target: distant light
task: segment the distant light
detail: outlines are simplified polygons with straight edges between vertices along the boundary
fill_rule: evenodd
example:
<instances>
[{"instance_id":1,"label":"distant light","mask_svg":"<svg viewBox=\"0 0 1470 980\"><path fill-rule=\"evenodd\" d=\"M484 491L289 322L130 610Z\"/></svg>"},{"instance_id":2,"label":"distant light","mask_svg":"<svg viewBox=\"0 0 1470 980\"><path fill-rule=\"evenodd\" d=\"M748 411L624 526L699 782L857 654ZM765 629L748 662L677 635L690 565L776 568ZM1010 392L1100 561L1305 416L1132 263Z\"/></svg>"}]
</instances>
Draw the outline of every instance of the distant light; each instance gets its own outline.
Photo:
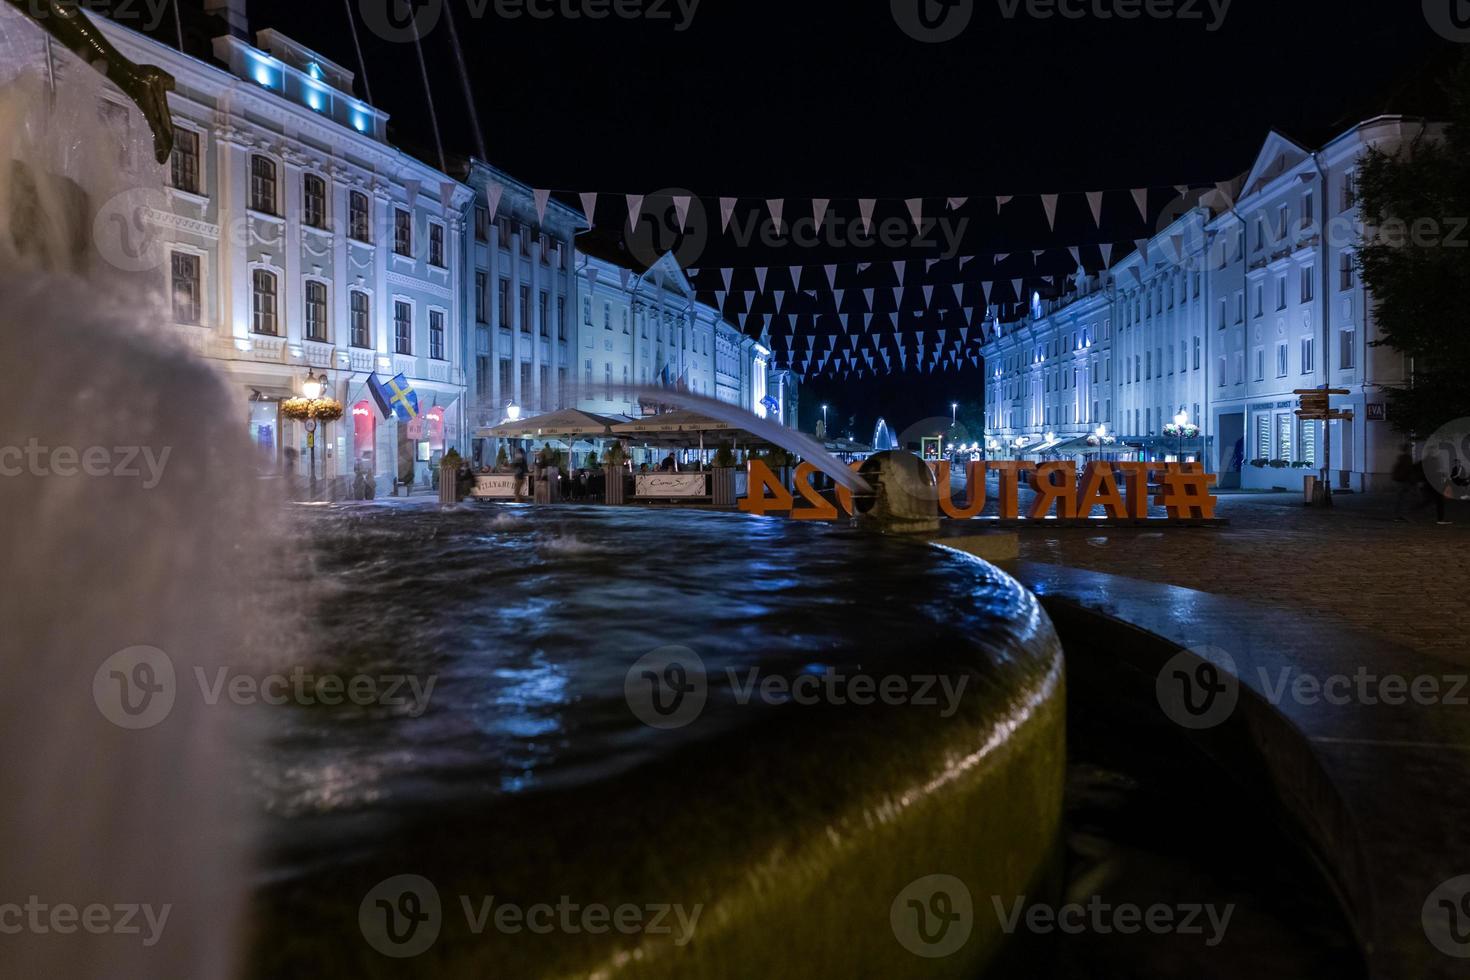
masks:
<instances>
[{"instance_id":1,"label":"distant light","mask_svg":"<svg viewBox=\"0 0 1470 980\"><path fill-rule=\"evenodd\" d=\"M307 70L311 78L319 80L323 77L323 72L319 65L315 61L308 63Z\"/></svg>"},{"instance_id":2,"label":"distant light","mask_svg":"<svg viewBox=\"0 0 1470 980\"><path fill-rule=\"evenodd\" d=\"M311 108L318 111L322 110L324 103L322 96L317 91L310 91L307 97L307 101Z\"/></svg>"},{"instance_id":3,"label":"distant light","mask_svg":"<svg viewBox=\"0 0 1470 980\"><path fill-rule=\"evenodd\" d=\"M265 65L258 65L255 72L255 78L259 84L268 87L272 87L273 79L270 71Z\"/></svg>"}]
</instances>

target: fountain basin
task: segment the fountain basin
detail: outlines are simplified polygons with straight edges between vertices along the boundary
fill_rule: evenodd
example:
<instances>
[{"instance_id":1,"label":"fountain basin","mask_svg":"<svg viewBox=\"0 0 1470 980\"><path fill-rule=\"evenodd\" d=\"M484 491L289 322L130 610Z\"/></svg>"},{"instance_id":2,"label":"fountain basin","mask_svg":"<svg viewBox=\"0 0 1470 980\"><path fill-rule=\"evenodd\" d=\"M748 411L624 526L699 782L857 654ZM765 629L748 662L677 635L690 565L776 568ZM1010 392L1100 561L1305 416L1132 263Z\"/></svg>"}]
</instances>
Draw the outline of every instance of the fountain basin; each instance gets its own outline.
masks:
<instances>
[{"instance_id":1,"label":"fountain basin","mask_svg":"<svg viewBox=\"0 0 1470 980\"><path fill-rule=\"evenodd\" d=\"M1065 758L1062 665L1056 637L1034 598L990 565L911 541L739 515L508 506L442 512L417 505L310 508L304 530L315 538L310 569L334 585L314 598L311 669L328 673L434 677L428 702L411 707L295 706L271 713L271 743L256 765L272 845L259 888L251 973L263 976L975 976L1001 944L990 896L1034 895L1050 875L1059 831ZM650 708L658 695L649 677L703 689L666 715ZM964 899L933 904L932 875L963 883ZM917 913L963 915L973 911L943 932ZM423 931L401 943L416 915Z\"/></svg>"}]
</instances>

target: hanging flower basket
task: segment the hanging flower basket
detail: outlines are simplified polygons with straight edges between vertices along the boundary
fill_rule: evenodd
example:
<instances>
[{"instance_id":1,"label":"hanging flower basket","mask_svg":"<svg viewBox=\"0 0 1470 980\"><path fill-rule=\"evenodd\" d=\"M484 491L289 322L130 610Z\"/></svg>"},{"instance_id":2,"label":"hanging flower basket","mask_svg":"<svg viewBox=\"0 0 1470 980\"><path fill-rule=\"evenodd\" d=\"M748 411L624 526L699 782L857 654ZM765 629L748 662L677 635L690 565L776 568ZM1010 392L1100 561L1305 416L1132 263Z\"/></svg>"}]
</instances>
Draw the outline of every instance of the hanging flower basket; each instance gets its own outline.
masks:
<instances>
[{"instance_id":1,"label":"hanging flower basket","mask_svg":"<svg viewBox=\"0 0 1470 980\"><path fill-rule=\"evenodd\" d=\"M302 397L295 397L283 401L280 406L281 415L288 420L299 422L316 421L322 423L328 423L340 420L344 414L342 403L330 398L309 399Z\"/></svg>"},{"instance_id":2,"label":"hanging flower basket","mask_svg":"<svg viewBox=\"0 0 1470 980\"><path fill-rule=\"evenodd\" d=\"M1168 437L1174 437L1193 438L1197 436L1199 432L1198 426L1191 424L1186 424L1182 426L1172 423L1168 423L1163 428L1163 434Z\"/></svg>"}]
</instances>

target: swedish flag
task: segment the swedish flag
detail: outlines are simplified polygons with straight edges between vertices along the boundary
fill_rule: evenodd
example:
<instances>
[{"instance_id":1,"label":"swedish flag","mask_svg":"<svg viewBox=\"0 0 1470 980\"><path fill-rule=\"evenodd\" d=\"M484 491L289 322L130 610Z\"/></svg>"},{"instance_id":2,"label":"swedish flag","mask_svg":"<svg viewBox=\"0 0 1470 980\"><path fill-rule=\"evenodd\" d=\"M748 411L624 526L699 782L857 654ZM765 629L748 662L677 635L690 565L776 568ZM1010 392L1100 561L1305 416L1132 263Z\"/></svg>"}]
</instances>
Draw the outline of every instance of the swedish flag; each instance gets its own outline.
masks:
<instances>
[{"instance_id":1,"label":"swedish flag","mask_svg":"<svg viewBox=\"0 0 1470 980\"><path fill-rule=\"evenodd\" d=\"M385 385L374 372L368 379L368 387L384 419L395 416L402 421L409 421L417 417L420 413L418 397L403 373L399 373Z\"/></svg>"}]
</instances>

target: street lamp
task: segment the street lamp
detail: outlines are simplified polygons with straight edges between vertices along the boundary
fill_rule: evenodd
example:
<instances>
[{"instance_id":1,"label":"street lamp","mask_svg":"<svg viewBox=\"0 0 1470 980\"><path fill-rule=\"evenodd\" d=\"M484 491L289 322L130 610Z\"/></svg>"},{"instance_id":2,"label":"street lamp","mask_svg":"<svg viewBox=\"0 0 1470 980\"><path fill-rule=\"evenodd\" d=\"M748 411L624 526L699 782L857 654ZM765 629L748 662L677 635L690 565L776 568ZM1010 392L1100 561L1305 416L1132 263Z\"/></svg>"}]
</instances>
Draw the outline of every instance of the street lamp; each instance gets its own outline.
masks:
<instances>
[{"instance_id":1,"label":"street lamp","mask_svg":"<svg viewBox=\"0 0 1470 980\"><path fill-rule=\"evenodd\" d=\"M317 480L315 464L315 433L319 424L314 416L307 419L304 425L307 435L309 454L309 476L311 498L314 502L317 498ZM313 369L309 368L307 377L302 386L303 395L313 403L320 399L327 385L326 375L316 376Z\"/></svg>"},{"instance_id":2,"label":"street lamp","mask_svg":"<svg viewBox=\"0 0 1470 980\"><path fill-rule=\"evenodd\" d=\"M952 425L957 424L957 402L952 402Z\"/></svg>"},{"instance_id":3,"label":"street lamp","mask_svg":"<svg viewBox=\"0 0 1470 980\"><path fill-rule=\"evenodd\" d=\"M512 400L507 404L506 411L506 416L509 421L515 422L520 420L521 416L521 408Z\"/></svg>"},{"instance_id":4,"label":"street lamp","mask_svg":"<svg viewBox=\"0 0 1470 980\"><path fill-rule=\"evenodd\" d=\"M826 438L828 405L825 402L821 407L823 419L823 437Z\"/></svg>"}]
</instances>

